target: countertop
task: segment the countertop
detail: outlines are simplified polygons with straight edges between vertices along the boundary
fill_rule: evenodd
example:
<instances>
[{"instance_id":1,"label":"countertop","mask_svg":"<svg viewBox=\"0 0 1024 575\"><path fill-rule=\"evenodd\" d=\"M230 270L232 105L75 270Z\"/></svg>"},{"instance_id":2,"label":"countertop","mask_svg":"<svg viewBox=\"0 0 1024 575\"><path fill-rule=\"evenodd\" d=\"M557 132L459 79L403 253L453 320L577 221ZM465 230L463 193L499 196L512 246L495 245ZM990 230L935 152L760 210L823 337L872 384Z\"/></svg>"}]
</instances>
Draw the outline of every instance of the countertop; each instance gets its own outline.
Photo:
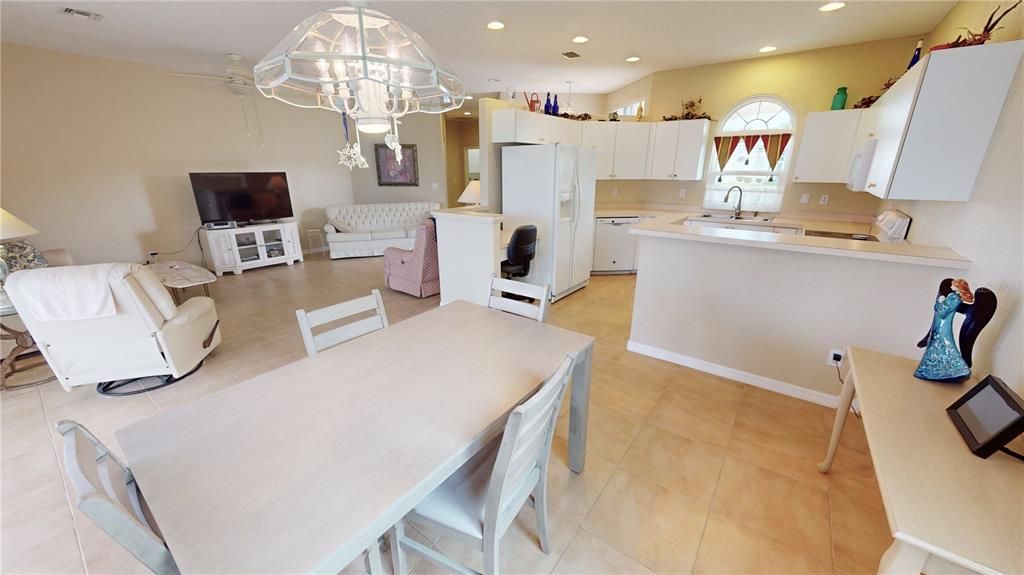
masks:
<instances>
[{"instance_id":1,"label":"countertop","mask_svg":"<svg viewBox=\"0 0 1024 575\"><path fill-rule=\"evenodd\" d=\"M641 216L656 217L671 214L687 217L699 215L706 211L696 206L657 204L606 204L596 206L595 217L622 217ZM870 217L864 217L863 221L852 221L848 219L835 219L809 218L793 215L782 214L774 217L772 222L785 226L798 226L806 230L813 230L846 233L870 233L872 222Z\"/></svg>"},{"instance_id":2,"label":"countertop","mask_svg":"<svg viewBox=\"0 0 1024 575\"><path fill-rule=\"evenodd\" d=\"M949 248L917 245L905 242L897 243L873 242L733 229L681 225L676 223L694 213L679 212L661 215L652 220L631 226L630 233L637 235L788 251L902 263L946 268L967 269L972 262ZM791 222L790 218L775 219L775 223ZM807 229L821 229L807 226L805 219L799 221ZM828 224L841 224L849 222L828 222Z\"/></svg>"}]
</instances>

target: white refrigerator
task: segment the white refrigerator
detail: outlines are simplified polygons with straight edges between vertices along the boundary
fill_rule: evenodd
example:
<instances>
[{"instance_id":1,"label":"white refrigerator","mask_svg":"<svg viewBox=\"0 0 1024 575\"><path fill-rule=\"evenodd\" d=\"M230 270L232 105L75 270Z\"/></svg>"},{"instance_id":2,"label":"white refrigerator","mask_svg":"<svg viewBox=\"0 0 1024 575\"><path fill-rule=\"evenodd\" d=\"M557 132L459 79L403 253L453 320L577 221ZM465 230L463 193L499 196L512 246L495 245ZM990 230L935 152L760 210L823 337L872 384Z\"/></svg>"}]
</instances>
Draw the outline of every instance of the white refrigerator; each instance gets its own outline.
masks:
<instances>
[{"instance_id":1,"label":"white refrigerator","mask_svg":"<svg viewBox=\"0 0 1024 575\"><path fill-rule=\"evenodd\" d=\"M522 280L539 285L550 284L553 301L588 285L593 263L595 220L595 149L556 144L542 145L507 146L502 149L502 209L505 231L523 225L536 225L538 232L538 246L529 275Z\"/></svg>"}]
</instances>

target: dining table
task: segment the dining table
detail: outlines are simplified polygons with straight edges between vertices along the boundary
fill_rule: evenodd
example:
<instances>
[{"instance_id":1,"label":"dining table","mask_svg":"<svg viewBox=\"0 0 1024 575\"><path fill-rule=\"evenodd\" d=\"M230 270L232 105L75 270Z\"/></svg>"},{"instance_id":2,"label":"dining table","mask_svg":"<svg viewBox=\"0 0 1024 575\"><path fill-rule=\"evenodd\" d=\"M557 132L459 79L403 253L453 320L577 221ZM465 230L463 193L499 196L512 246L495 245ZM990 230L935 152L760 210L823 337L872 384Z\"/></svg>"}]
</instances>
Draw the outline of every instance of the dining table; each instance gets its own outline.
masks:
<instances>
[{"instance_id":1,"label":"dining table","mask_svg":"<svg viewBox=\"0 0 1024 575\"><path fill-rule=\"evenodd\" d=\"M459 300L431 310L125 427L115 434L147 504L180 570L184 573L271 573L294 572L337 573L369 548L371 564L379 565L378 539L500 432L509 413L536 390L567 356L573 357L569 414L570 469L584 472L593 337Z\"/></svg>"}]
</instances>

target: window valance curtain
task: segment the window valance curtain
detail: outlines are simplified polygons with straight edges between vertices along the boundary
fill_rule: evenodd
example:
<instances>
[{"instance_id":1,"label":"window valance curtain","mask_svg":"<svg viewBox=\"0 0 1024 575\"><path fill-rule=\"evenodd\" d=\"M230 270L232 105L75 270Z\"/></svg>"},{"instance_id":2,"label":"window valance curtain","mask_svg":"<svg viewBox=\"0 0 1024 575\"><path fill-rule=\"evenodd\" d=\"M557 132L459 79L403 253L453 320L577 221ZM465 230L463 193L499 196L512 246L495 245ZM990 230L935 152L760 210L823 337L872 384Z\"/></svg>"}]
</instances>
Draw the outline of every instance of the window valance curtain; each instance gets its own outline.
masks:
<instances>
[{"instance_id":1,"label":"window valance curtain","mask_svg":"<svg viewBox=\"0 0 1024 575\"><path fill-rule=\"evenodd\" d=\"M792 133L782 133L760 134L755 133L735 136L719 136L714 138L716 149L716 154L719 170L722 171L735 152L740 141L744 143L748 156L759 141L763 141L769 166L773 172L778 161L792 137ZM769 177L769 181L773 181L773 175ZM749 164L749 157L745 163Z\"/></svg>"}]
</instances>

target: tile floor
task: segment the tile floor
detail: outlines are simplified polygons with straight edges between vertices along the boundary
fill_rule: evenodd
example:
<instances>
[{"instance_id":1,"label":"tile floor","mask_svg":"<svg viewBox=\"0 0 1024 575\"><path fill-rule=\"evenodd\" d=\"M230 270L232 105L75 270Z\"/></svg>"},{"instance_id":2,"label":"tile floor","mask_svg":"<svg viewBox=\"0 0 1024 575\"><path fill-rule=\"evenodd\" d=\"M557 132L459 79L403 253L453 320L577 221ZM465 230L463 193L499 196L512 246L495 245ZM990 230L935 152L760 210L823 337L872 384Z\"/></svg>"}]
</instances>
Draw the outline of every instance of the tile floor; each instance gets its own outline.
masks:
<instances>
[{"instance_id":1,"label":"tile floor","mask_svg":"<svg viewBox=\"0 0 1024 575\"><path fill-rule=\"evenodd\" d=\"M566 415L559 420L550 476L552 553L544 556L536 545L533 511L526 507L501 544L503 573L597 574L601 573L844 574L874 573L880 556L891 541L860 422L851 417L832 474L818 475L813 466L824 452L832 416L831 410L625 351L635 279L631 276L596 276L589 287L552 306L549 322L597 337L587 469L579 476L567 471ZM316 308L382 288L389 318L393 323L438 305L438 297L422 300L383 289L381 258L334 261L316 259L291 267L278 267L221 278L213 287L225 340L197 374L166 389L128 398L105 398L83 387L67 394L56 383L2 394L1 570L5 573L143 573L145 569L70 506L52 425L62 418L78 419L118 452L112 432L131 423L305 356L293 314L296 307ZM415 537L479 569L480 553L422 528L411 530ZM435 566L413 558L414 573L441 573ZM345 573L362 572L357 561Z\"/></svg>"}]
</instances>

